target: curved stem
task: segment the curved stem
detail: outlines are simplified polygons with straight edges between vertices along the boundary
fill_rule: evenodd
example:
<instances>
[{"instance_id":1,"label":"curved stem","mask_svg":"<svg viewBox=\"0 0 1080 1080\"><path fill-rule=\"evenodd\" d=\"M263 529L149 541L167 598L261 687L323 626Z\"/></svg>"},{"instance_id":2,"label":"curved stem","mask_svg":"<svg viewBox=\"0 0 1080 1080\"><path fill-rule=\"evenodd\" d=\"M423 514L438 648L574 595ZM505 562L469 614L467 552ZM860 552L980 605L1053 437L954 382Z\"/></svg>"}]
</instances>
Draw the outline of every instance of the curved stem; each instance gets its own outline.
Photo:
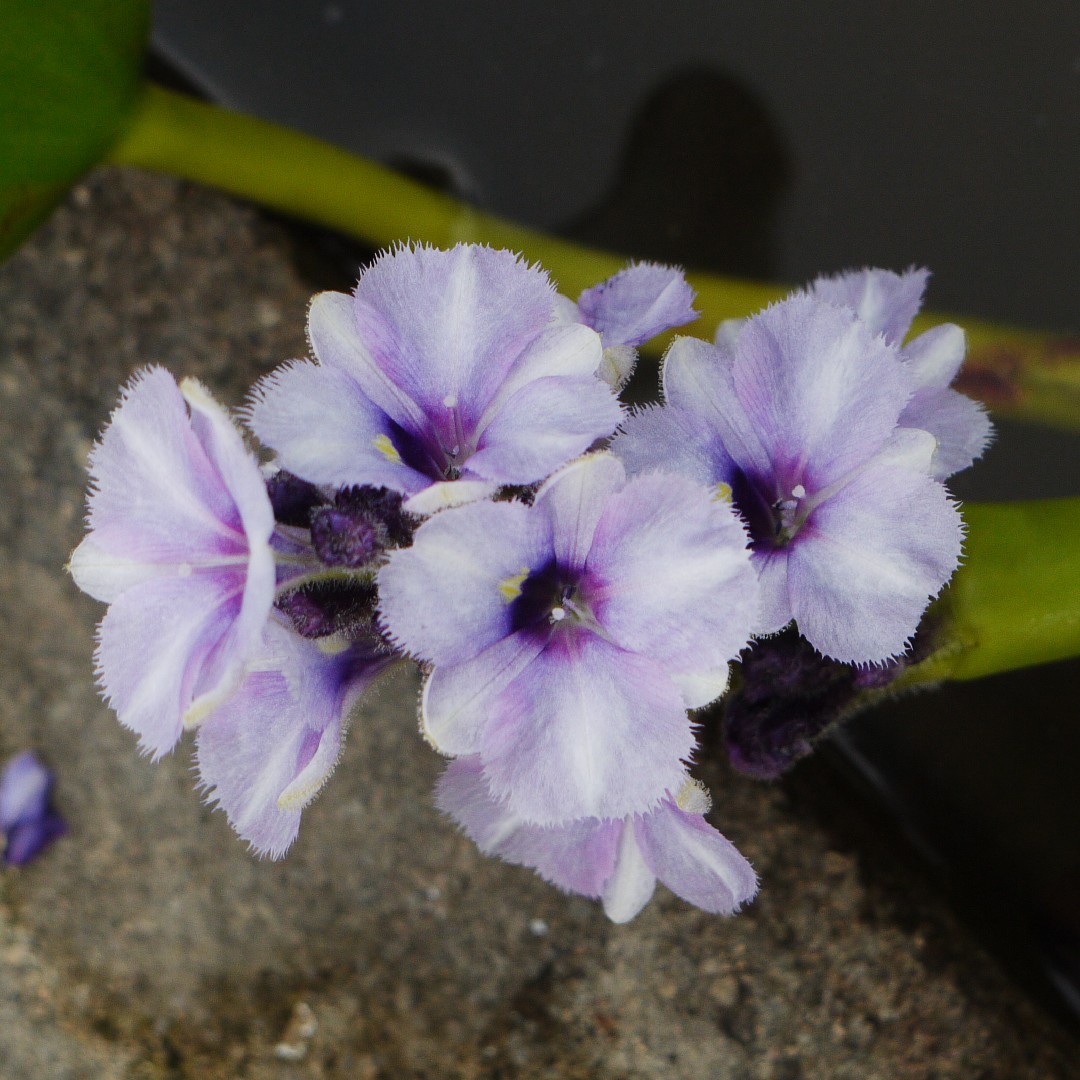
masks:
<instances>
[{"instance_id":1,"label":"curved stem","mask_svg":"<svg viewBox=\"0 0 1080 1080\"><path fill-rule=\"evenodd\" d=\"M628 256L579 246L478 210L320 140L257 118L239 114L147 84L129 127L109 153L108 162L166 172L212 186L382 247L408 239L446 247L461 241L476 241L520 251L549 270L563 292L574 296L624 267ZM1004 413L1080 429L1080 342L1055 335L1010 329L964 318L970 346L961 389ZM703 316L697 332L708 335L722 319L747 316L786 294L786 287L690 271L687 276L698 294L697 305ZM942 320L940 316L923 316L915 325L922 329ZM649 346L654 353L665 347L670 335Z\"/></svg>"},{"instance_id":2,"label":"curved stem","mask_svg":"<svg viewBox=\"0 0 1080 1080\"><path fill-rule=\"evenodd\" d=\"M968 529L963 564L929 616L940 620L939 648L928 659L904 672L890 687L890 691L951 680L966 680L1080 655L1080 498L999 504L966 504L964 514Z\"/></svg>"}]
</instances>

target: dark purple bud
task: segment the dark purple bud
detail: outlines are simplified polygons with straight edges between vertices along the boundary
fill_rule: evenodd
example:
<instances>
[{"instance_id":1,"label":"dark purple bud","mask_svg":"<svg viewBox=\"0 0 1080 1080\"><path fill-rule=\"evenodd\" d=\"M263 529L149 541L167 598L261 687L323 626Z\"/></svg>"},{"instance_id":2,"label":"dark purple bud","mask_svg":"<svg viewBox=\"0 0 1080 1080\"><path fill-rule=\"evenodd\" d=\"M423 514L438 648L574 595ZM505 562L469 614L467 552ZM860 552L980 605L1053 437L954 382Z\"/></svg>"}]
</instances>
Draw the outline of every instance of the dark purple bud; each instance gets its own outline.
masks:
<instances>
[{"instance_id":1,"label":"dark purple bud","mask_svg":"<svg viewBox=\"0 0 1080 1080\"><path fill-rule=\"evenodd\" d=\"M354 637L375 632L376 592L374 583L362 582L320 582L286 594L277 600L276 606L288 616L299 634L307 638L318 638L340 633L350 637Z\"/></svg>"},{"instance_id":2,"label":"dark purple bud","mask_svg":"<svg viewBox=\"0 0 1080 1080\"><path fill-rule=\"evenodd\" d=\"M403 496L399 493L380 487L360 486L342 489L335 495L335 507L342 512L364 514L368 519L379 523L385 531L384 546L397 547L410 545L417 521L403 510Z\"/></svg>"},{"instance_id":3,"label":"dark purple bud","mask_svg":"<svg viewBox=\"0 0 1080 1080\"><path fill-rule=\"evenodd\" d=\"M377 520L372 520L364 511L347 511L332 507L319 507L311 513L311 538L316 555L327 566L356 568L366 566L384 549L387 537L385 527Z\"/></svg>"},{"instance_id":4,"label":"dark purple bud","mask_svg":"<svg viewBox=\"0 0 1080 1080\"><path fill-rule=\"evenodd\" d=\"M276 520L281 524L302 528L309 527L311 511L316 507L328 502L317 487L281 469L267 481L267 490Z\"/></svg>"},{"instance_id":5,"label":"dark purple bud","mask_svg":"<svg viewBox=\"0 0 1080 1080\"><path fill-rule=\"evenodd\" d=\"M25 751L8 762L0 776L0 832L3 838L2 860L9 865L25 865L55 839L67 831L66 822L51 808L50 797L54 779L52 773L43 766L31 751Z\"/></svg>"},{"instance_id":6,"label":"dark purple bud","mask_svg":"<svg viewBox=\"0 0 1080 1080\"><path fill-rule=\"evenodd\" d=\"M320 560L328 566L357 568L371 564L383 550L409 543L413 529L402 507L401 495L382 488L366 487L344 488L336 494L333 506L324 506L313 509L311 517L311 531L312 543Z\"/></svg>"},{"instance_id":7,"label":"dark purple bud","mask_svg":"<svg viewBox=\"0 0 1080 1080\"><path fill-rule=\"evenodd\" d=\"M833 725L856 709L864 692L886 689L906 668L929 657L937 646L933 612L924 619L906 655L882 664L860 667L825 658L793 628L759 641L742 655L741 685L726 698L723 720L723 739L732 764L742 772L764 779L775 778L812 751L814 741Z\"/></svg>"},{"instance_id":8,"label":"dark purple bud","mask_svg":"<svg viewBox=\"0 0 1080 1080\"><path fill-rule=\"evenodd\" d=\"M741 771L766 780L778 776L811 751L813 741L842 714L855 696L855 667L823 658L806 640L791 628L774 637L763 639L742 655L741 686L727 698L723 722L723 738L732 764Z\"/></svg>"}]
</instances>

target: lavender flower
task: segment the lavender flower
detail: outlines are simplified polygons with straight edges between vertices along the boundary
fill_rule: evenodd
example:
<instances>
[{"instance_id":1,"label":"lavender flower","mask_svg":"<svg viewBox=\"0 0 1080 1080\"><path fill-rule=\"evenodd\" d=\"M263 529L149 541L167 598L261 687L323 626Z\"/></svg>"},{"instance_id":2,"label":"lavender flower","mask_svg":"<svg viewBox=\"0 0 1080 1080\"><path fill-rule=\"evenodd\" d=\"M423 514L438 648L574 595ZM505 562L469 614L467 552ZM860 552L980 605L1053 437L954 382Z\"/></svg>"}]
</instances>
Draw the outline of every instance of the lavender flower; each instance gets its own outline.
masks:
<instances>
[{"instance_id":1,"label":"lavender flower","mask_svg":"<svg viewBox=\"0 0 1080 1080\"><path fill-rule=\"evenodd\" d=\"M886 341L899 347L913 382L914 394L900 415L899 426L927 430L937 441L931 463L931 474L940 481L970 466L984 452L992 437L992 425L981 404L950 388L963 363L966 347L964 331L954 324L941 324L901 345L921 304L930 273L924 269L914 269L902 274L876 269L870 269L817 279L809 290L817 298L852 308L876 332L883 334Z\"/></svg>"},{"instance_id":2,"label":"lavender flower","mask_svg":"<svg viewBox=\"0 0 1080 1080\"><path fill-rule=\"evenodd\" d=\"M965 332L954 324L941 324L902 344L921 305L929 276L926 269L913 269L901 274L876 268L817 278L806 291L814 298L853 310L872 332L882 334L886 342L897 347L911 379L913 394L899 416L898 426L926 430L937 440L931 460L931 475L940 481L970 466L985 450L992 439L992 425L981 404L950 388L966 356ZM728 320L717 330L716 343L731 348L744 320Z\"/></svg>"},{"instance_id":3,"label":"lavender flower","mask_svg":"<svg viewBox=\"0 0 1080 1080\"><path fill-rule=\"evenodd\" d=\"M133 377L90 459L89 533L71 557L69 569L79 588L110 605L99 627L96 663L101 687L123 723L138 734L141 748L156 758L173 748L185 725L194 726L238 686L247 661L259 647L274 596L275 568L270 542L275 522L260 469L225 411L196 380L187 379L180 388L163 368L150 368Z\"/></svg>"},{"instance_id":4,"label":"lavender flower","mask_svg":"<svg viewBox=\"0 0 1080 1080\"><path fill-rule=\"evenodd\" d=\"M622 387L630 377L637 360L636 347L665 331L693 321L698 313L693 309L694 293L679 269L650 263L635 263L600 284L584 291L576 304L564 297L560 297L560 315L568 322L579 322L596 330L601 336L604 352L599 375L615 389Z\"/></svg>"},{"instance_id":5,"label":"lavender flower","mask_svg":"<svg viewBox=\"0 0 1080 1080\"><path fill-rule=\"evenodd\" d=\"M935 441L928 433L898 426L912 393L910 365L851 310L798 294L745 322L731 348L680 338L666 356L663 373L665 405L635 415L612 446L633 473L666 464L729 493L749 525L763 595L758 634L776 632L794 618L801 633L826 656L849 662L878 662L902 652L928 603L950 577L959 559L962 531L959 515L942 486L929 475Z\"/></svg>"},{"instance_id":6,"label":"lavender flower","mask_svg":"<svg viewBox=\"0 0 1080 1080\"><path fill-rule=\"evenodd\" d=\"M591 818L547 828L524 821L505 805L492 798L485 781L483 765L476 756L452 761L438 785L436 800L441 810L454 818L483 852L534 869L546 880L566 891L602 900L606 914L616 923L626 923L636 916L652 896L658 879L678 896L710 913L730 915L757 893L757 878L751 866L732 844L703 820L710 804L703 786L685 779L677 799L668 794L648 813L610 821Z\"/></svg>"},{"instance_id":7,"label":"lavender flower","mask_svg":"<svg viewBox=\"0 0 1080 1080\"><path fill-rule=\"evenodd\" d=\"M363 274L353 296L323 292L310 305L308 331L316 362L294 362L257 384L250 415L253 431L277 453L281 467L311 483L336 487L367 485L388 488L407 496L406 510L421 514L493 494L500 486L536 483L614 430L622 415L611 389L595 375L602 359L601 336L583 324L556 324L556 295L546 275L509 252L460 244L450 251L404 247L383 255Z\"/></svg>"},{"instance_id":8,"label":"lavender flower","mask_svg":"<svg viewBox=\"0 0 1080 1080\"><path fill-rule=\"evenodd\" d=\"M32 751L24 751L10 760L0 774L0 856L7 865L21 866L32 860L49 844L67 831L66 823L52 808L50 800L54 777L38 760Z\"/></svg>"},{"instance_id":9,"label":"lavender flower","mask_svg":"<svg viewBox=\"0 0 1080 1080\"><path fill-rule=\"evenodd\" d=\"M321 647L292 633L272 621L266 627L262 650L241 686L198 730L197 765L209 798L224 809L232 826L259 853L279 858L297 836L302 809L316 796L337 764L347 729L349 714L361 694L394 659L379 641L367 639Z\"/></svg>"},{"instance_id":10,"label":"lavender flower","mask_svg":"<svg viewBox=\"0 0 1080 1080\"><path fill-rule=\"evenodd\" d=\"M532 507L513 502L483 503L442 512L419 528L412 548L392 553L378 580L384 626L396 643L434 666L421 698L424 730L435 746L449 755L479 755L494 796L527 821L554 825L589 816L617 818L652 809L668 790L678 790L694 739L685 708L702 706L723 692L728 664L745 642L755 616L756 590L743 531L729 507L712 499L707 490L679 476L655 474L626 481L622 464L608 453L588 455L560 471L541 488Z\"/></svg>"}]
</instances>

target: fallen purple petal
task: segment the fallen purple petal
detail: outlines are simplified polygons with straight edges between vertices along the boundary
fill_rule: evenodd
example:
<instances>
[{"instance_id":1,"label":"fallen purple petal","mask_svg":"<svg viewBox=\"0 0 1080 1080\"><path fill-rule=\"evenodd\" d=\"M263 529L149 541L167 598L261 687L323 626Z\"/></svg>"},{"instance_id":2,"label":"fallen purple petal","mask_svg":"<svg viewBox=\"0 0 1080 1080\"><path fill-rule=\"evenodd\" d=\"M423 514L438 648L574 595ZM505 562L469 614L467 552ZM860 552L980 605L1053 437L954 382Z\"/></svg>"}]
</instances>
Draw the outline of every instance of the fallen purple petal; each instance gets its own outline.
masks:
<instances>
[{"instance_id":1,"label":"fallen purple petal","mask_svg":"<svg viewBox=\"0 0 1080 1080\"><path fill-rule=\"evenodd\" d=\"M50 798L54 780L53 774L40 763L32 751L25 751L8 761L0 775L0 836L3 842L0 854L4 863L15 866L24 865L33 859L51 842L67 832L67 826L63 818L51 807Z\"/></svg>"}]
</instances>

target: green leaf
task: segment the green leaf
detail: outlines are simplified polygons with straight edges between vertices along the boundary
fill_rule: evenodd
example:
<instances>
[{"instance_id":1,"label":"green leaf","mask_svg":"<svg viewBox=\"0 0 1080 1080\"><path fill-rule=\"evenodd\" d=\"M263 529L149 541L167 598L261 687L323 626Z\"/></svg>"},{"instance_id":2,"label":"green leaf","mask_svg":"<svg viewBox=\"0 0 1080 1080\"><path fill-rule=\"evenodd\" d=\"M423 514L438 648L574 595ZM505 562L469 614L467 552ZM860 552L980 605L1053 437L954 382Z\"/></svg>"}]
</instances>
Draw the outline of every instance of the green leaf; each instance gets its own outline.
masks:
<instances>
[{"instance_id":1,"label":"green leaf","mask_svg":"<svg viewBox=\"0 0 1080 1080\"><path fill-rule=\"evenodd\" d=\"M48 213L72 183L103 158L124 129L134 109L140 86L143 50L149 22L149 0L1 0L0 5L0 258L14 248Z\"/></svg>"}]
</instances>

